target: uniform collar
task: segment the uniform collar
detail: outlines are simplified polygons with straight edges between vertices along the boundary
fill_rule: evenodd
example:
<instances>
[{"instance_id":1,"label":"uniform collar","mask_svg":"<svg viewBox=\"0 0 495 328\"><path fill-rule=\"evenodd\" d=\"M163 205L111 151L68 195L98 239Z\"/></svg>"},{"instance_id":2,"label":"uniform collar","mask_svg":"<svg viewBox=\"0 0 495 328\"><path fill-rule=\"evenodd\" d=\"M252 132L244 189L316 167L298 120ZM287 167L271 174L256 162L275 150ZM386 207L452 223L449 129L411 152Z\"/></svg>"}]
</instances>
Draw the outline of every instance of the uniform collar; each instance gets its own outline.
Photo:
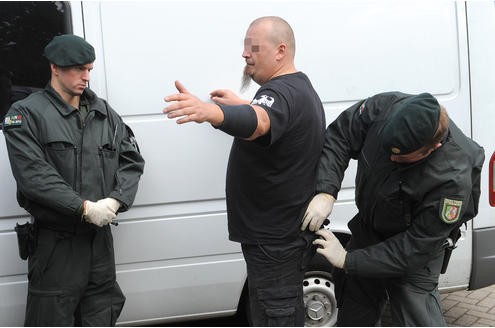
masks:
<instances>
[{"instance_id":1,"label":"uniform collar","mask_svg":"<svg viewBox=\"0 0 495 328\"><path fill-rule=\"evenodd\" d=\"M69 115L78 110L72 106L65 101L51 85L49 82L45 87L45 91L49 98L61 115L65 116ZM86 100L86 103L89 103L91 111L96 111L105 116L107 116L107 111L105 107L103 102L98 101L98 98L94 92L90 89L86 88L81 96L81 101Z\"/></svg>"}]
</instances>

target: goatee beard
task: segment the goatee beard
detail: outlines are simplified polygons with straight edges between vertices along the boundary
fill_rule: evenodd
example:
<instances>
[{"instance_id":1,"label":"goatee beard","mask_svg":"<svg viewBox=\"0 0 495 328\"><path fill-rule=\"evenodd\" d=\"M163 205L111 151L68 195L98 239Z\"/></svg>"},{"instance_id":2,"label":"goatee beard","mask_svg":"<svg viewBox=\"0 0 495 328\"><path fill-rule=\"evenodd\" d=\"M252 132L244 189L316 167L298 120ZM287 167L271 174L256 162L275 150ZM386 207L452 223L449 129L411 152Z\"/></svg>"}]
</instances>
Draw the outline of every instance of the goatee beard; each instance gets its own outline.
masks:
<instances>
[{"instance_id":1,"label":"goatee beard","mask_svg":"<svg viewBox=\"0 0 495 328\"><path fill-rule=\"evenodd\" d=\"M247 70L248 66L246 65L244 69L241 82L241 86L240 91L242 92L246 91L249 87L251 83L252 80L251 76L247 73Z\"/></svg>"}]
</instances>

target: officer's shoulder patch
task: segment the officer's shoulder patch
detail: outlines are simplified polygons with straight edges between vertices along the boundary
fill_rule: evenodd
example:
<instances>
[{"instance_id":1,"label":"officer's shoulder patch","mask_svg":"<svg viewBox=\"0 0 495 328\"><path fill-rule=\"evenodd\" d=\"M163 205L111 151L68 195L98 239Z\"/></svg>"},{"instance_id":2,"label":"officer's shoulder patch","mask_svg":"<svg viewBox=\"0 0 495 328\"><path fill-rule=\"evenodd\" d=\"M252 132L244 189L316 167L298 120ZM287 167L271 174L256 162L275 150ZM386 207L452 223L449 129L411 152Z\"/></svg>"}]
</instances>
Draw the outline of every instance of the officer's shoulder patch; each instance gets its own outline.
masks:
<instances>
[{"instance_id":1,"label":"officer's shoulder patch","mask_svg":"<svg viewBox=\"0 0 495 328\"><path fill-rule=\"evenodd\" d=\"M23 116L21 115L6 115L3 122L3 128L6 129L17 127L21 127L23 123Z\"/></svg>"},{"instance_id":2,"label":"officer's shoulder patch","mask_svg":"<svg viewBox=\"0 0 495 328\"><path fill-rule=\"evenodd\" d=\"M448 198L444 197L446 198L442 198L441 202L440 211L440 219L446 223L451 224L456 222L459 220L463 202L462 200Z\"/></svg>"}]
</instances>

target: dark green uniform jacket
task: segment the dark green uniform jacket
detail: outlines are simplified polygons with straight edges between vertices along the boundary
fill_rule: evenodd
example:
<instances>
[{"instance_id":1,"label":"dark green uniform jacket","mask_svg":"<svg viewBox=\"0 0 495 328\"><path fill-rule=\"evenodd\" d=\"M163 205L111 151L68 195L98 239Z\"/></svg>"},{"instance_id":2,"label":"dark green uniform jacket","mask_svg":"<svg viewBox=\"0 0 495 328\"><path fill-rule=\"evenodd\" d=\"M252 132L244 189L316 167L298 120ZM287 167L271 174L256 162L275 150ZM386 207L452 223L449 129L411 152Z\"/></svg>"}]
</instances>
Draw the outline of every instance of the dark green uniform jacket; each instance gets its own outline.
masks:
<instances>
[{"instance_id":1,"label":"dark green uniform jacket","mask_svg":"<svg viewBox=\"0 0 495 328\"><path fill-rule=\"evenodd\" d=\"M325 192L337 197L345 171L351 158L359 160L356 181L356 202L359 212L349 223L355 248L347 254L344 268L348 273L372 277L390 277L403 275L421 268L442 250L442 245L452 231L477 214L480 191L480 175L484 157L483 149L463 134L450 119L448 133L440 148L421 161L411 164L398 164L390 160L390 152L385 151L381 141L381 134L384 124L400 103L410 95L394 92L376 95L358 103L343 112L327 129L324 150L319 166L317 192Z\"/></svg>"},{"instance_id":2,"label":"dark green uniform jacket","mask_svg":"<svg viewBox=\"0 0 495 328\"><path fill-rule=\"evenodd\" d=\"M122 202L121 211L125 211L132 205L138 186L138 182L144 167L144 161L139 152L131 130L125 125L120 117L104 100L99 98L90 89L86 89L81 97L81 104L85 103L89 104L89 114L84 122L78 110L67 104L49 84L44 90L34 93L27 98L13 104L4 120L4 130L11 166L18 188L17 196L19 204L29 212L40 226L63 231L86 231L96 226L81 221L82 205L84 200L96 201L110 196Z\"/></svg>"}]
</instances>

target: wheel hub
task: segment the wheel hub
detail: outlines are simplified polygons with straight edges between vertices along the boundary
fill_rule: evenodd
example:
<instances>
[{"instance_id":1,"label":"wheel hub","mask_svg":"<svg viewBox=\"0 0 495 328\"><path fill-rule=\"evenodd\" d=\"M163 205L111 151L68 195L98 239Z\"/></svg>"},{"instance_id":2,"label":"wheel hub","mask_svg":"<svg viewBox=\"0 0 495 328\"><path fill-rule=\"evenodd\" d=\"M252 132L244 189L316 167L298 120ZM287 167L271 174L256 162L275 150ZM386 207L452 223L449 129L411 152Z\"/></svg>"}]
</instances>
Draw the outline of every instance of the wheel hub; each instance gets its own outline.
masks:
<instances>
[{"instance_id":1,"label":"wheel hub","mask_svg":"<svg viewBox=\"0 0 495 328\"><path fill-rule=\"evenodd\" d=\"M320 320L323 318L325 309L324 305L321 301L309 300L307 304L307 313L310 318L315 321Z\"/></svg>"},{"instance_id":2,"label":"wheel hub","mask_svg":"<svg viewBox=\"0 0 495 328\"><path fill-rule=\"evenodd\" d=\"M336 322L337 316L336 300L334 290L334 284L330 279L320 276L312 275L310 274L304 279L303 288L306 316L305 325L314 327L319 326L334 326Z\"/></svg>"}]
</instances>

